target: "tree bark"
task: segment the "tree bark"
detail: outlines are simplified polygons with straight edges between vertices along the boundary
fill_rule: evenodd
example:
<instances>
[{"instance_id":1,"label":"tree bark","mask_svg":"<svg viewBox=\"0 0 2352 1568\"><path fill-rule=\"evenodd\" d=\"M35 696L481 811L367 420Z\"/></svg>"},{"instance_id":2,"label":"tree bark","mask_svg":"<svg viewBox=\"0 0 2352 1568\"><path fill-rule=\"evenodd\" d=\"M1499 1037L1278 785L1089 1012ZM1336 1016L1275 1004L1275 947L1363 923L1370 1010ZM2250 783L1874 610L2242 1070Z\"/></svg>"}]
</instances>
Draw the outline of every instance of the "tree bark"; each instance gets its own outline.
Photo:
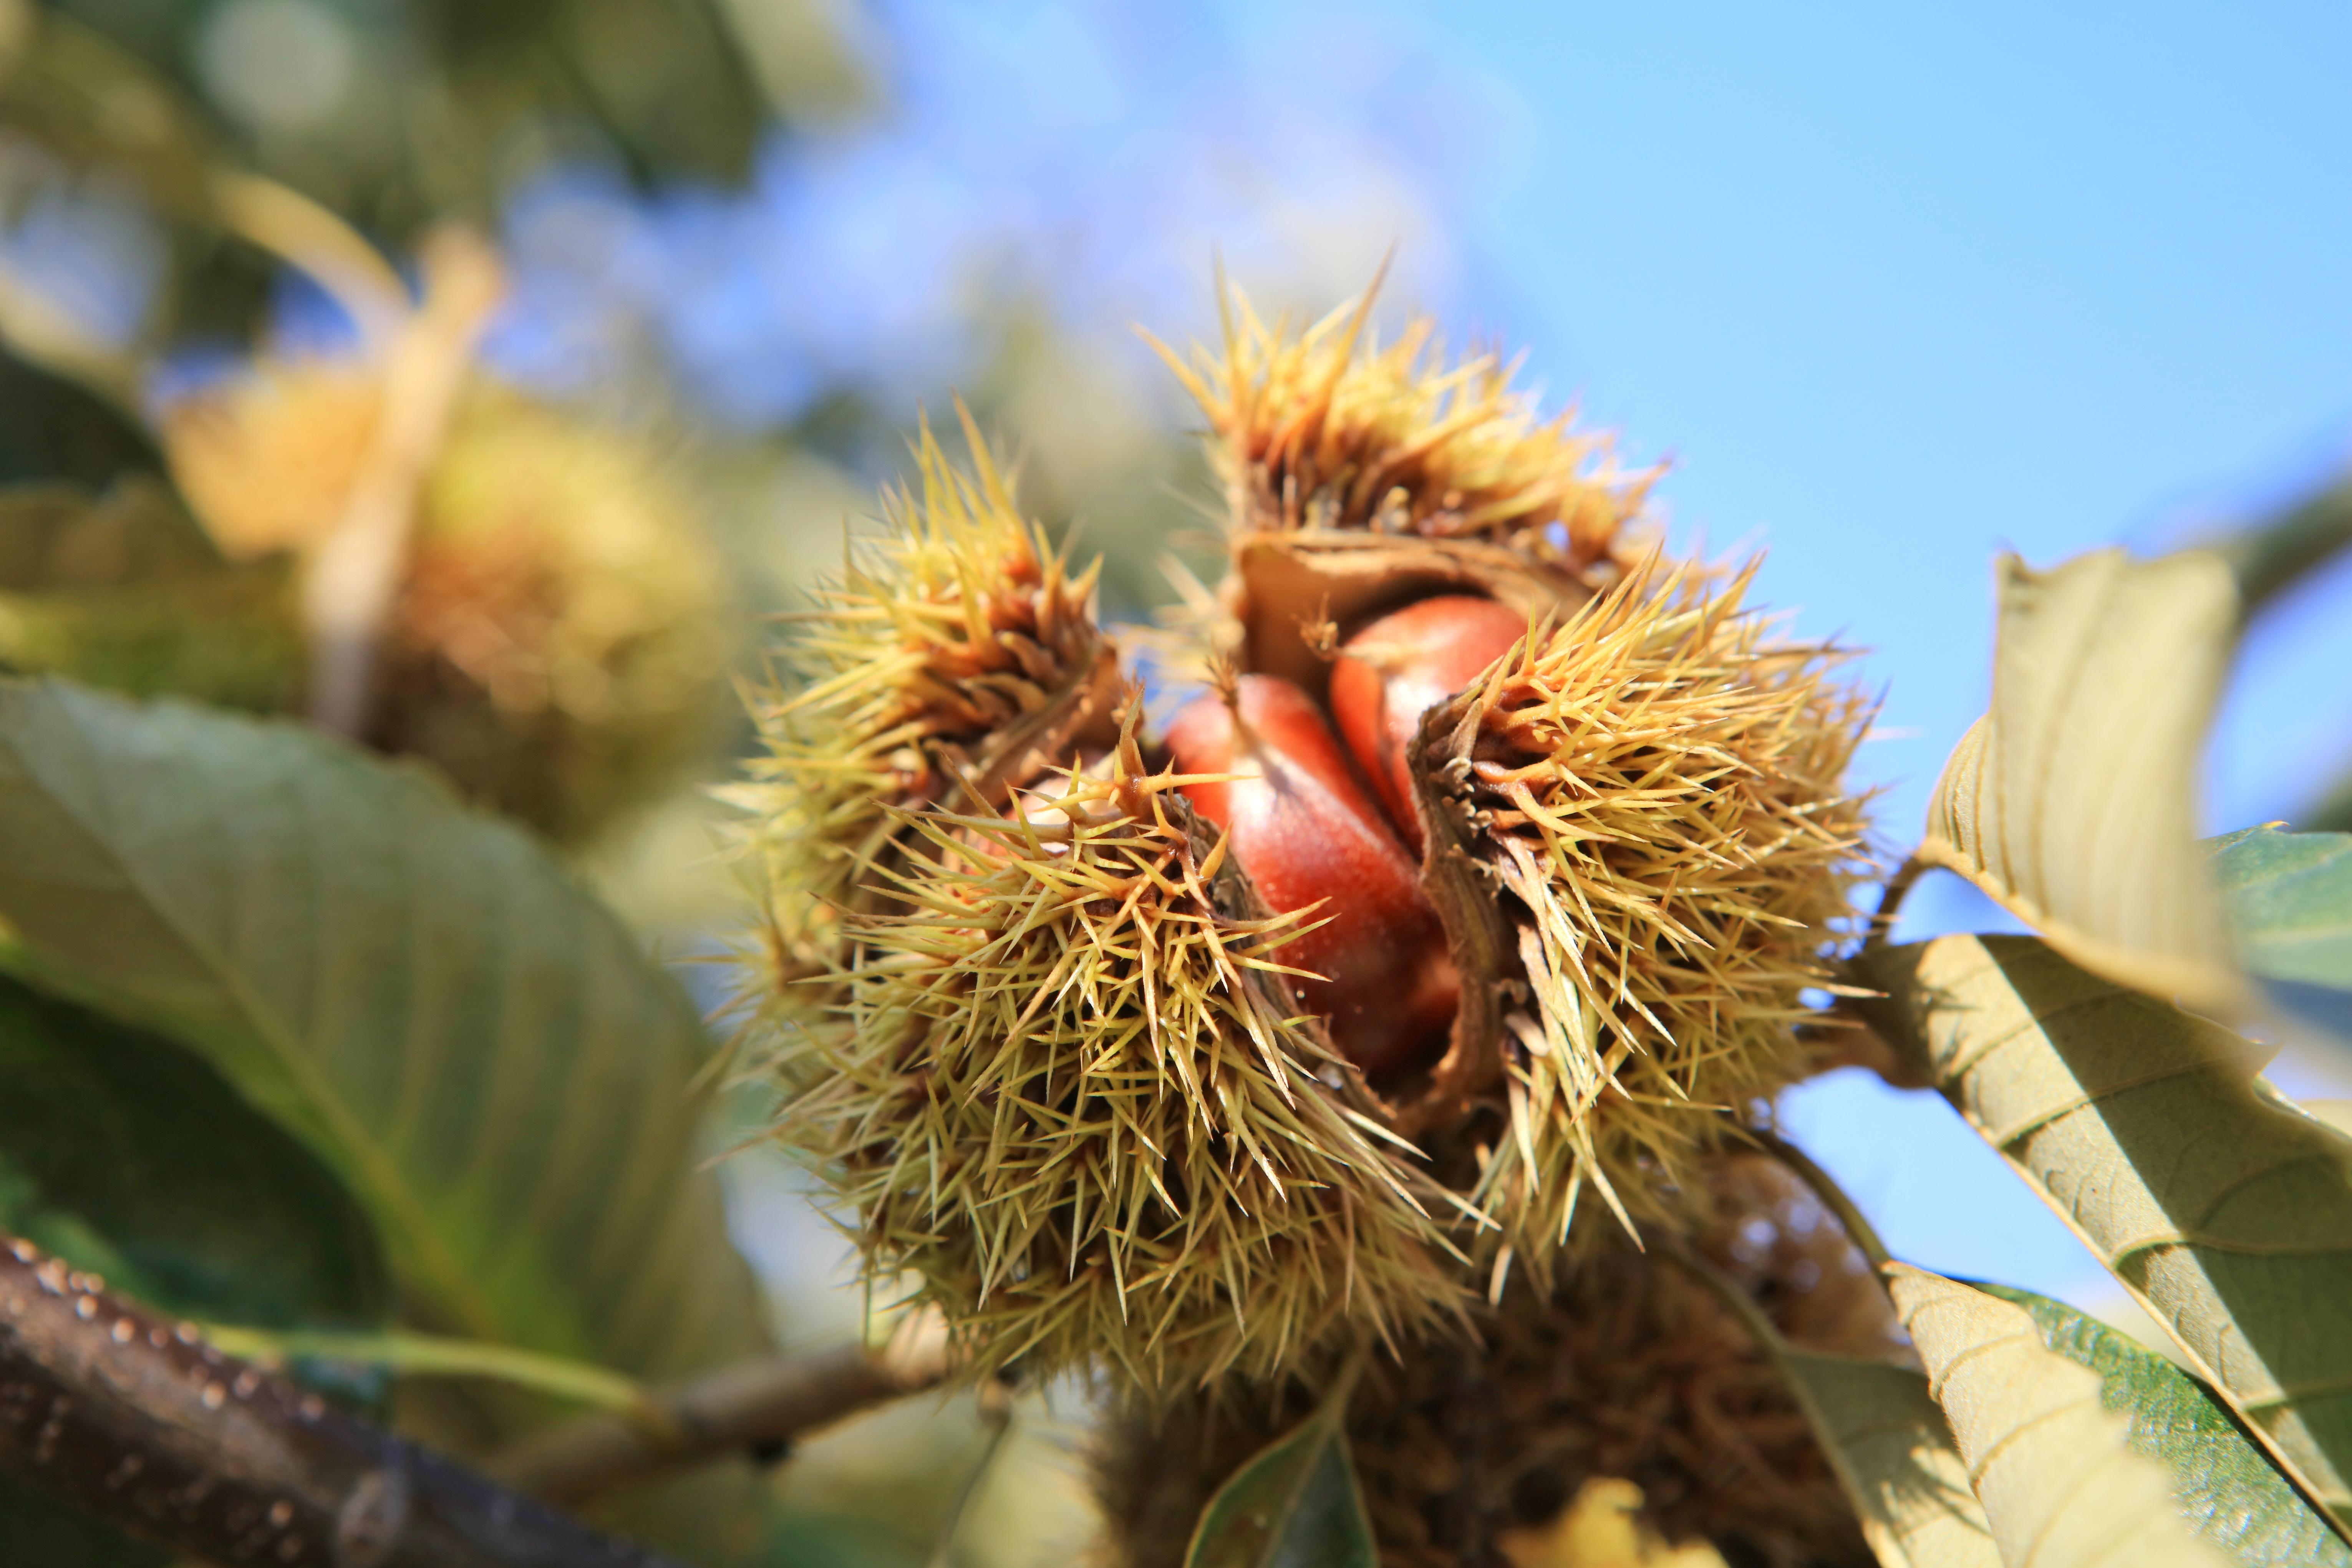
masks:
<instances>
[{"instance_id":1,"label":"tree bark","mask_svg":"<svg viewBox=\"0 0 2352 1568\"><path fill-rule=\"evenodd\" d=\"M316 1395L207 1346L193 1325L170 1323L104 1289L103 1281L0 1235L0 1463L104 1516L129 1532L215 1562L291 1568L677 1568L667 1559L597 1532L439 1457L335 1410Z\"/></svg>"}]
</instances>

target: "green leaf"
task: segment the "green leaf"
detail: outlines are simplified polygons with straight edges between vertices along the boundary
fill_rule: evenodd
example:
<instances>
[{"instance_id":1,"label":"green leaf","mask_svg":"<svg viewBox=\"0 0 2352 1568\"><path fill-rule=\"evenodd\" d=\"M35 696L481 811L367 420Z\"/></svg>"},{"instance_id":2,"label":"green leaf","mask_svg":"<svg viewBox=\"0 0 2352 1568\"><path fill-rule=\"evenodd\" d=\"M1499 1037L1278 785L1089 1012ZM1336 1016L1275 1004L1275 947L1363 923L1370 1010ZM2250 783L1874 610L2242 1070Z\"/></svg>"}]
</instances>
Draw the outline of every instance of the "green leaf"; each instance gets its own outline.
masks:
<instances>
[{"instance_id":1,"label":"green leaf","mask_svg":"<svg viewBox=\"0 0 2352 1568\"><path fill-rule=\"evenodd\" d=\"M1945 1420L1920 1373L1895 1364L1778 1347L1776 1356L1856 1510L1865 1537L1885 1568L1999 1568L2001 1559Z\"/></svg>"},{"instance_id":2,"label":"green leaf","mask_svg":"<svg viewBox=\"0 0 2352 1568\"><path fill-rule=\"evenodd\" d=\"M70 482L20 483L0 487L0 589L13 593L116 587L211 574L228 565L212 541L163 483L151 476L134 475L117 481L100 495Z\"/></svg>"},{"instance_id":3,"label":"green leaf","mask_svg":"<svg viewBox=\"0 0 2352 1568\"><path fill-rule=\"evenodd\" d=\"M1743 1324L1780 1371L1847 1495L1869 1545L1884 1568L2001 1568L2002 1560L1942 1413L1920 1372L1893 1363L1794 1349L1748 1291L1712 1265L1684 1252L1677 1260L1709 1287Z\"/></svg>"},{"instance_id":4,"label":"green leaf","mask_svg":"<svg viewBox=\"0 0 2352 1568\"><path fill-rule=\"evenodd\" d=\"M308 660L290 557L233 563L225 560L168 489L152 478L132 475L95 499L77 485L46 483L0 488L0 668L16 673L50 673L135 696L183 694L216 705L259 710L290 708L299 696Z\"/></svg>"},{"instance_id":5,"label":"green leaf","mask_svg":"<svg viewBox=\"0 0 2352 1568\"><path fill-rule=\"evenodd\" d=\"M1979 1284L1974 1288L2022 1308L2032 1317L2046 1348L2100 1376L2102 1406L2127 1422L2126 1440L2131 1450L2160 1464L2168 1472L2174 1510L2189 1530L2246 1568L2352 1568L2352 1552L2246 1436L2211 1391L2169 1361L2060 1301L2013 1288Z\"/></svg>"},{"instance_id":6,"label":"green leaf","mask_svg":"<svg viewBox=\"0 0 2352 1568\"><path fill-rule=\"evenodd\" d=\"M0 1541L5 1541L11 1563L72 1568L165 1568L176 1560L171 1551L130 1538L105 1521L43 1490L30 1476L0 1469Z\"/></svg>"},{"instance_id":7,"label":"green leaf","mask_svg":"<svg viewBox=\"0 0 2352 1568\"><path fill-rule=\"evenodd\" d=\"M2266 825L2210 841L2211 861L2248 971L2263 979L2281 1004L2352 1036L2352 833L2288 833Z\"/></svg>"},{"instance_id":8,"label":"green leaf","mask_svg":"<svg viewBox=\"0 0 2352 1568\"><path fill-rule=\"evenodd\" d=\"M2220 1026L2090 974L2035 939L1956 936L1865 954L1857 974L1890 999L1868 1009L1883 1036L1911 1052L1968 1120L2081 1236L2272 1452L2342 1522L2352 1514L2352 1317L2340 1305L2352 1298L2352 1140L2284 1101L2254 1078L2264 1053Z\"/></svg>"},{"instance_id":9,"label":"green leaf","mask_svg":"<svg viewBox=\"0 0 2352 1568\"><path fill-rule=\"evenodd\" d=\"M701 1167L709 1051L692 1009L676 983L521 833L467 810L427 778L309 732L166 703L145 708L45 681L0 689L0 907L43 974L111 1011L144 1020L197 1048L250 1101L291 1131L341 1177L375 1223L420 1328L608 1365L648 1381L680 1376L769 1348L761 1307L748 1269L726 1237L716 1176ZM436 1425L435 1439L467 1448L528 1429L544 1408L484 1398L471 1444L462 1428Z\"/></svg>"},{"instance_id":10,"label":"green leaf","mask_svg":"<svg viewBox=\"0 0 2352 1568\"><path fill-rule=\"evenodd\" d=\"M215 1070L180 1047L0 976L0 1223L168 1313L257 1324L370 1326L389 1321L393 1294L372 1226L334 1176L310 1152L250 1108Z\"/></svg>"},{"instance_id":11,"label":"green leaf","mask_svg":"<svg viewBox=\"0 0 2352 1568\"><path fill-rule=\"evenodd\" d=\"M1378 1552L1348 1448L1342 1419L1345 1399L1344 1386L1301 1425L1258 1453L1221 1487L1203 1510L1185 1558L1186 1568L1378 1568Z\"/></svg>"},{"instance_id":12,"label":"green leaf","mask_svg":"<svg viewBox=\"0 0 2352 1568\"><path fill-rule=\"evenodd\" d=\"M1896 1263L1888 1267L1889 1284L1899 1312L1927 1369L1932 1391L1948 1419L2005 1563L2047 1568L2095 1568L2126 1562L2137 1568L2220 1568L2224 1560L2215 1549L2194 1536L2170 1509L2165 1469L2126 1446L2125 1423L2104 1408L2101 1379L2045 1348L2033 1319L2022 1308L1933 1274Z\"/></svg>"},{"instance_id":13,"label":"green leaf","mask_svg":"<svg viewBox=\"0 0 2352 1568\"><path fill-rule=\"evenodd\" d=\"M410 1375L482 1377L525 1387L597 1409L646 1415L650 1409L643 1384L607 1369L513 1347L406 1331L352 1332L308 1330L275 1331L232 1324L205 1324L205 1341L232 1356L266 1364L292 1360L313 1360L378 1366Z\"/></svg>"},{"instance_id":14,"label":"green leaf","mask_svg":"<svg viewBox=\"0 0 2352 1568\"><path fill-rule=\"evenodd\" d=\"M1956 748L1937 787L1918 858L1963 874L2084 966L2121 983L2216 1009L2237 1006L2243 990L2195 831L2194 774L2233 639L2237 610L2230 572L2215 556L2192 552L2137 563L2116 549L2084 554L2051 573L2032 573L2012 555L2000 563L2000 619L1991 707Z\"/></svg>"},{"instance_id":15,"label":"green leaf","mask_svg":"<svg viewBox=\"0 0 2352 1568\"><path fill-rule=\"evenodd\" d=\"M0 976L0 1225L170 1313L229 1314L253 1321L380 1322L390 1311L390 1287L370 1226L332 1176L285 1133L249 1109L220 1078L184 1049ZM108 1568L161 1568L173 1554L131 1539L22 1477L0 1472L0 1537L10 1561Z\"/></svg>"}]
</instances>

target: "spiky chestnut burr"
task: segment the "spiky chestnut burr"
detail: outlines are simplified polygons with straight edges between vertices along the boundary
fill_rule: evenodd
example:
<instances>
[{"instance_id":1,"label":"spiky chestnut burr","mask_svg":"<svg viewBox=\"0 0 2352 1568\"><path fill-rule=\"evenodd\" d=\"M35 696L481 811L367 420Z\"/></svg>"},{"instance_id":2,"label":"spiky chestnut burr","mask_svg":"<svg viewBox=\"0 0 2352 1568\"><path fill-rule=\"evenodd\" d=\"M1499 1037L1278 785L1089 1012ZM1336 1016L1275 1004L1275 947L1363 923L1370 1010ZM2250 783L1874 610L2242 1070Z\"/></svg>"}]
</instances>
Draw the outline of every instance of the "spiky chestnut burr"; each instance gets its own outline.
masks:
<instances>
[{"instance_id":1,"label":"spiky chestnut burr","mask_svg":"<svg viewBox=\"0 0 2352 1568\"><path fill-rule=\"evenodd\" d=\"M1867 823L1839 778L1865 720L1864 705L1831 679L1831 653L1780 646L1740 603L1748 579L1665 567L1628 542L1652 475L1616 469L1601 440L1539 418L1488 356L1449 366L1430 353L1425 321L1387 350L1366 342L1369 296L1303 332L1265 326L1238 300L1228 310L1223 356L1177 368L1208 415L1211 461L1228 489L1230 570L1216 599L1192 612L1194 664L1286 679L1328 708L1400 833L1420 843L1420 877L1462 981L1461 1007L1446 1047L1418 1071L1373 1082L1387 1121L1500 1228L1486 1237L1541 1268L1563 1246L1579 1196L1596 1194L1630 1227L1685 1205L1689 1161L1722 1142L1735 1115L1813 1067L1793 1029L1837 942ZM1482 668L1524 637L1512 684ZM1462 684L1486 694L1472 716L1461 698L1421 710Z\"/></svg>"},{"instance_id":2,"label":"spiky chestnut burr","mask_svg":"<svg viewBox=\"0 0 2352 1568\"><path fill-rule=\"evenodd\" d=\"M899 910L851 913L844 1028L785 1036L786 1076L808 1086L786 1110L782 1134L808 1152L846 1210L870 1280L910 1274L913 1299L936 1304L976 1374L1018 1366L1039 1375L1107 1366L1155 1397L1236 1371L1260 1380L1281 1374L1311 1348L1353 1339L1395 1342L1460 1310L1461 1271L1429 1206L1437 1196L1327 1078L1341 1078L1341 1063L1284 994L1284 945L1297 934L1298 916L1266 916L1224 846L1184 805L1176 775L1146 772L1129 708L1124 733L1097 776L1070 769L1059 795L1034 795L1017 815L893 811L909 836L887 878Z\"/></svg>"},{"instance_id":3,"label":"spiky chestnut burr","mask_svg":"<svg viewBox=\"0 0 2352 1568\"><path fill-rule=\"evenodd\" d=\"M1658 1247L1637 1253L1605 1215L1586 1219L1595 1237L1546 1292L1523 1277L1474 1315L1476 1342L1423 1345L1401 1363L1367 1365L1349 1405L1347 1433L1388 1568L1447 1568L1497 1562L1501 1538L1548 1523L1591 1479L1632 1480L1644 1495L1643 1522L1670 1541L1713 1542L1729 1562L1800 1568L1874 1563L1838 1484L1786 1386L1732 1311ZM1824 1353L1900 1360L1906 1354L1888 1302L1861 1255L1810 1192L1774 1162L1746 1153L1708 1162L1684 1236L1691 1247L1737 1280L1791 1343ZM1202 1505L1234 1468L1313 1409L1332 1365L1318 1361L1295 1386L1222 1407L1120 1411L1099 1431L1091 1464L1117 1568L1175 1568Z\"/></svg>"},{"instance_id":4,"label":"spiky chestnut burr","mask_svg":"<svg viewBox=\"0 0 2352 1568\"><path fill-rule=\"evenodd\" d=\"M1318 977L1294 983L1302 1006L1325 1018L1338 1051L1375 1081L1442 1051L1458 1005L1459 984L1434 910L1421 891L1416 871L1381 811L1364 791L1316 704L1293 684L1269 676L1242 676L1179 711L1166 736L1175 768L1196 780L1181 787L1200 815L1231 833L1233 851L1273 911L1303 913L1312 921L1286 948L1286 962Z\"/></svg>"},{"instance_id":5,"label":"spiky chestnut burr","mask_svg":"<svg viewBox=\"0 0 2352 1568\"><path fill-rule=\"evenodd\" d=\"M1503 889L1528 1003L1505 1016L1508 1130L1496 1137L1472 1194L1520 1254L1538 1263L1567 1238L1580 1192L1591 1186L1625 1224L1674 1212L1691 1190L1696 1161L1731 1135L1729 1118L1812 1070L1815 1052L1793 1028L1812 1011L1805 993L1833 984L1829 959L1867 852L1867 795L1846 789L1842 777L1873 710L1834 676L1840 652L1773 641L1765 617L1744 605L1754 563L1727 583L1648 557L1616 586L1426 718L1420 758L1425 792L1442 786L1462 844Z\"/></svg>"},{"instance_id":6,"label":"spiky chestnut burr","mask_svg":"<svg viewBox=\"0 0 2352 1568\"><path fill-rule=\"evenodd\" d=\"M432 760L463 787L564 841L578 842L661 789L717 731L724 647L718 569L693 505L669 468L631 437L477 374L457 399L445 441L421 482L407 566L390 614L365 739L381 749ZM289 551L306 565L342 519L384 407L382 364L355 361L268 361L167 411L163 430L176 479L226 553L242 558Z\"/></svg>"},{"instance_id":7,"label":"spiky chestnut burr","mask_svg":"<svg viewBox=\"0 0 2352 1568\"><path fill-rule=\"evenodd\" d=\"M1224 295L1222 355L1197 351L1191 361L1152 341L1208 418L1210 462L1225 492L1232 566L1214 615L1195 615L1183 629L1197 644L1252 672L1284 676L1320 699L1330 672L1312 627L1351 625L1433 593L1471 593L1496 599L1528 619L1579 604L1614 579L1624 531L1639 516L1656 470L1627 471L1614 464L1606 437L1573 427L1569 415L1543 419L1532 397L1511 386L1512 368L1486 352L1446 363L1431 320L1417 320L1387 348L1370 342L1367 321L1377 287L1304 331L1263 321L1236 290Z\"/></svg>"},{"instance_id":8,"label":"spiky chestnut burr","mask_svg":"<svg viewBox=\"0 0 2352 1568\"><path fill-rule=\"evenodd\" d=\"M836 972L845 964L844 912L875 908L872 887L907 832L894 808L950 803L992 809L1080 746L1107 746L1120 688L1117 652L1093 616L1094 572L1075 573L1041 531L1020 515L1008 485L966 414L973 471L955 469L925 424L916 447L920 483L914 492L885 490L883 532L855 543L840 580L823 589L777 655L778 679L751 700L763 750L730 797L742 808L766 895L767 991L772 1005L816 1007L827 993L799 984Z\"/></svg>"}]
</instances>

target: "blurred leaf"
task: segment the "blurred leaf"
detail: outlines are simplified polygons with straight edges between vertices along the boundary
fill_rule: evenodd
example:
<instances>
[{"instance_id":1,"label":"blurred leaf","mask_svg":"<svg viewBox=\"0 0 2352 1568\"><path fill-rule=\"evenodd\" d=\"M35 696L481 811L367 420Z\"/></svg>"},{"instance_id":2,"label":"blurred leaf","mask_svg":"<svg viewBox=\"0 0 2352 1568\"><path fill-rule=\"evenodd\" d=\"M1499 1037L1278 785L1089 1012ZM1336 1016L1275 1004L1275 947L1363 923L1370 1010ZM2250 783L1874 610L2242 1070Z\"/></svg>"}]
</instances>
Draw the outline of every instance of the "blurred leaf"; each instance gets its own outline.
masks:
<instances>
[{"instance_id":1,"label":"blurred leaf","mask_svg":"<svg viewBox=\"0 0 2352 1568\"><path fill-rule=\"evenodd\" d=\"M100 492L125 476L143 475L162 486L165 462L149 434L131 415L70 379L37 367L12 352L0 352L0 485L36 480L63 481Z\"/></svg>"},{"instance_id":2,"label":"blurred leaf","mask_svg":"<svg viewBox=\"0 0 2352 1568\"><path fill-rule=\"evenodd\" d=\"M162 481L145 474L118 479L99 496L72 481L40 481L0 487L0 590L17 593L68 588L105 588L208 575L228 564L210 538Z\"/></svg>"},{"instance_id":3,"label":"blurred leaf","mask_svg":"<svg viewBox=\"0 0 2352 1568\"><path fill-rule=\"evenodd\" d=\"M2126 1562L2137 1568L2221 1568L2224 1559L2172 1513L2164 1468L2126 1447L2124 1422L2103 1408L2101 1378L2044 1348L2033 1320L2022 1308L1899 1263L1889 1268L1890 1286L1902 1318L1927 1365L1933 1392L1948 1419L2006 1563L2045 1568L2080 1568Z\"/></svg>"},{"instance_id":4,"label":"blurred leaf","mask_svg":"<svg viewBox=\"0 0 2352 1568\"><path fill-rule=\"evenodd\" d=\"M1210 1500L1198 1522L1185 1558L1186 1568L1377 1568L1378 1552L1347 1445L1343 1423L1345 1385L1314 1415L1246 1462Z\"/></svg>"},{"instance_id":5,"label":"blurred leaf","mask_svg":"<svg viewBox=\"0 0 2352 1568\"><path fill-rule=\"evenodd\" d=\"M0 69L0 121L75 166L104 169L136 181L151 201L177 216L197 216L206 210L215 137L171 78L111 42L107 37L47 5L25 7L27 22Z\"/></svg>"},{"instance_id":6,"label":"blurred leaf","mask_svg":"<svg viewBox=\"0 0 2352 1568\"><path fill-rule=\"evenodd\" d=\"M2340 1308L2352 1295L2352 1141L2280 1099L2254 1078L2266 1053L2220 1026L2091 974L2033 938L1955 936L1867 953L1856 972L1890 1000L1867 1007L1882 1037L1914 1054L1968 1120L2081 1236L2140 1303L2176 1337L2193 1365L2340 1521L2352 1516L2352 1315Z\"/></svg>"},{"instance_id":7,"label":"blurred leaf","mask_svg":"<svg viewBox=\"0 0 2352 1568\"><path fill-rule=\"evenodd\" d=\"M165 1568L176 1560L171 1551L131 1539L106 1522L49 1495L28 1476L0 1469L0 1541L5 1541L12 1563L73 1568Z\"/></svg>"},{"instance_id":8,"label":"blurred leaf","mask_svg":"<svg viewBox=\"0 0 2352 1568\"><path fill-rule=\"evenodd\" d=\"M357 1333L302 1330L275 1331L239 1325L208 1324L205 1337L226 1352L246 1360L275 1363L291 1360L318 1360L373 1365L411 1375L478 1376L510 1384L599 1409L630 1412L646 1409L644 1387L635 1380L598 1366L508 1346L401 1331Z\"/></svg>"},{"instance_id":9,"label":"blurred leaf","mask_svg":"<svg viewBox=\"0 0 2352 1568\"><path fill-rule=\"evenodd\" d=\"M604 1363L646 1379L673 1378L769 1347L759 1297L724 1228L716 1177L698 1165L708 1053L694 1014L674 982L520 833L465 810L431 781L302 731L165 704L144 708L44 681L0 687L0 910L42 971L110 1009L148 1019L197 1047L253 1102L294 1132L342 1177L378 1226L415 1315L427 1329ZM523 1430L535 1412L491 1403L478 1442ZM738 1503L756 1496L749 1470L736 1468ZM708 1498L697 1511L713 1529L729 1522Z\"/></svg>"},{"instance_id":10,"label":"blurred leaf","mask_svg":"<svg viewBox=\"0 0 2352 1568\"><path fill-rule=\"evenodd\" d=\"M1567 1507L1547 1525L1503 1532L1495 1543L1510 1568L1727 1568L1722 1555L1703 1540L1671 1545L1640 1519L1645 1498L1640 1488L1621 1479L1595 1477L1585 1479Z\"/></svg>"},{"instance_id":11,"label":"blurred leaf","mask_svg":"<svg viewBox=\"0 0 2352 1568\"><path fill-rule=\"evenodd\" d=\"M2279 1472L2208 1388L2167 1359L2060 1301L2016 1289L1979 1284L1974 1288L2025 1310L2048 1349L2100 1376L2102 1405L2126 1421L2126 1442L2132 1451L2161 1464L2168 1473L2174 1510L2189 1530L2246 1568L2284 1568L2288 1565L2336 1568L2352 1566L2352 1550Z\"/></svg>"},{"instance_id":12,"label":"blurred leaf","mask_svg":"<svg viewBox=\"0 0 2352 1568\"><path fill-rule=\"evenodd\" d=\"M291 708L302 691L307 662L291 559L281 556L233 564L223 560L172 496L155 482L136 477L121 481L96 502L68 487L43 485L0 491L0 668L17 673L51 673L132 696L183 695L219 706L266 711Z\"/></svg>"},{"instance_id":13,"label":"blurred leaf","mask_svg":"<svg viewBox=\"0 0 2352 1568\"><path fill-rule=\"evenodd\" d=\"M2138 563L2112 548L2080 556L2050 573L2034 573L2009 555L1999 565L2000 616L1991 708L1958 744L1936 789L1919 858L1961 873L2085 967L2124 984L2215 1008L2234 1005L2242 990L2195 832L2194 776L2231 644L2237 610L2228 569L2213 555L2191 552Z\"/></svg>"},{"instance_id":14,"label":"blurred leaf","mask_svg":"<svg viewBox=\"0 0 2352 1568\"><path fill-rule=\"evenodd\" d=\"M1864 1535L1885 1568L1998 1568L2001 1559L1945 1420L1920 1373L1893 1363L1805 1352L1776 1344L1771 1349L1856 1510Z\"/></svg>"},{"instance_id":15,"label":"blurred leaf","mask_svg":"<svg viewBox=\"0 0 2352 1568\"><path fill-rule=\"evenodd\" d=\"M383 1321L391 1310L390 1288L369 1226L333 1177L285 1133L248 1107L224 1080L184 1048L0 976L0 1225L169 1313L277 1323ZM171 1552L136 1542L17 1476L0 1472L0 1535L11 1562L136 1568L170 1563Z\"/></svg>"},{"instance_id":16,"label":"blurred leaf","mask_svg":"<svg viewBox=\"0 0 2352 1568\"><path fill-rule=\"evenodd\" d=\"M307 1150L254 1110L211 1068L183 1047L0 976L0 1170L17 1179L0 1183L0 1223L170 1313L270 1325L383 1323L392 1312L392 1294L372 1228L337 1181Z\"/></svg>"},{"instance_id":17,"label":"blurred leaf","mask_svg":"<svg viewBox=\"0 0 2352 1568\"><path fill-rule=\"evenodd\" d=\"M2267 825L2211 840L2212 862L2247 970L2263 980L2275 1000L2340 1033L2352 1037L2352 835L2341 833L2289 833Z\"/></svg>"},{"instance_id":18,"label":"blurred leaf","mask_svg":"<svg viewBox=\"0 0 2352 1568\"><path fill-rule=\"evenodd\" d=\"M1683 1252L1676 1260L1713 1289L1779 1369L1854 1509L1864 1534L1883 1568L1999 1568L2002 1561L1944 1417L1920 1373L1893 1363L1794 1349L1747 1289L1706 1261Z\"/></svg>"}]
</instances>

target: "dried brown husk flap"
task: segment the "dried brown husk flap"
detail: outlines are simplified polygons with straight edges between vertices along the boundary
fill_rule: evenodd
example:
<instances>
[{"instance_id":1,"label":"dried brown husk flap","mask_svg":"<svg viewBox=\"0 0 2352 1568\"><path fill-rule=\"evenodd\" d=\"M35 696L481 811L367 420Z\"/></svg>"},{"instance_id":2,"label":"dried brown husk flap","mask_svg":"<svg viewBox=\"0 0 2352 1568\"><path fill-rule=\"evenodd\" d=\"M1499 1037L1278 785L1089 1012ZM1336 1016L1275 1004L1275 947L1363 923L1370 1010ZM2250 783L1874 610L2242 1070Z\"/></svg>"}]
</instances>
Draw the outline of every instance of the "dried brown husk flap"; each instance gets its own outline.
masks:
<instances>
[{"instance_id":1,"label":"dried brown husk flap","mask_svg":"<svg viewBox=\"0 0 2352 1568\"><path fill-rule=\"evenodd\" d=\"M1320 701L1328 690L1331 631L1343 635L1375 616L1439 594L1471 594L1490 597L1534 620L1562 617L1614 580L1614 563L1604 562L1583 574L1486 542L1341 530L1290 530L1239 534L1232 542L1233 571L1224 589L1225 606L1239 646L1229 650L1243 669L1289 679Z\"/></svg>"}]
</instances>

